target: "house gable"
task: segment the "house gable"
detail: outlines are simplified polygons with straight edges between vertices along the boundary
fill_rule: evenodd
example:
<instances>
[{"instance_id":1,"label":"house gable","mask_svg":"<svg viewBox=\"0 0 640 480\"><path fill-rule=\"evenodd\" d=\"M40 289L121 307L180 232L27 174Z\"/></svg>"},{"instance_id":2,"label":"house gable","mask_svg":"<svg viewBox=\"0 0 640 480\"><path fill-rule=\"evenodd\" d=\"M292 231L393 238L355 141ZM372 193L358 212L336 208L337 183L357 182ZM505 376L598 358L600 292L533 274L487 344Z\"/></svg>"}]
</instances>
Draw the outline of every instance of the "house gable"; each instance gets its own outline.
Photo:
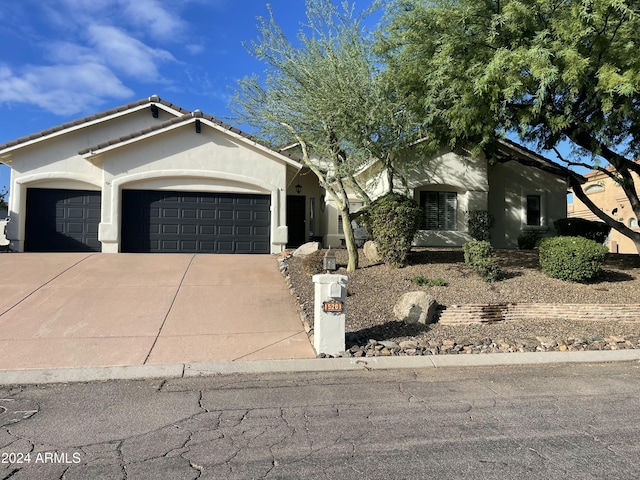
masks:
<instances>
[{"instance_id":1,"label":"house gable","mask_svg":"<svg viewBox=\"0 0 640 480\"><path fill-rule=\"evenodd\" d=\"M189 113L188 111L161 99L156 94L151 97L91 115L25 136L0 145L0 162L10 165L12 152L43 142L48 141L56 137L70 134L79 130L86 129L123 117L142 110L149 110L152 118L158 118L161 111L171 116L178 116Z\"/></svg>"}]
</instances>

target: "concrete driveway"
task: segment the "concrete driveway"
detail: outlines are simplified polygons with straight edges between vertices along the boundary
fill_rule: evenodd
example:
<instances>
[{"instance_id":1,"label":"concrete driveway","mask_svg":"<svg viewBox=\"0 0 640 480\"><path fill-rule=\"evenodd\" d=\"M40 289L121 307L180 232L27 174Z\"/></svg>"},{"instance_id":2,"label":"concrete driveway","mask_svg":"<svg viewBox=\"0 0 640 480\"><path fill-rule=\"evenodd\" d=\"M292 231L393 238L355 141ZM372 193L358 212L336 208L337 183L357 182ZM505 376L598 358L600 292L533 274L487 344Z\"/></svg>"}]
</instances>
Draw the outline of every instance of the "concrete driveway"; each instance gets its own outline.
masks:
<instances>
[{"instance_id":1,"label":"concrete driveway","mask_svg":"<svg viewBox=\"0 0 640 480\"><path fill-rule=\"evenodd\" d=\"M0 370L106 366L303 358L315 358L314 353L274 258L268 255L108 254L9 253L0 255Z\"/></svg>"}]
</instances>

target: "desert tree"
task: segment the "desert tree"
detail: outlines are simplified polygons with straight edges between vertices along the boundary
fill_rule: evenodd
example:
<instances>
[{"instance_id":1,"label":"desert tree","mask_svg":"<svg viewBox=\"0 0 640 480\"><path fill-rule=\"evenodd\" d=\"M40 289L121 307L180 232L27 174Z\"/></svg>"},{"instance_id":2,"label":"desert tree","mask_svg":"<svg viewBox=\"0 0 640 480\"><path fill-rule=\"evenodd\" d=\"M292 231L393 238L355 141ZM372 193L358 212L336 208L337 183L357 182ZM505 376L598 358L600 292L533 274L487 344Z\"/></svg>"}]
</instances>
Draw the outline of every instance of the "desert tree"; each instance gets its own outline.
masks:
<instances>
[{"instance_id":1,"label":"desert tree","mask_svg":"<svg viewBox=\"0 0 640 480\"><path fill-rule=\"evenodd\" d=\"M640 174L640 163L634 162L640 156L640 57L636 54L640 43L640 5L632 0L397 0L389 7L387 21L378 45L386 57L387 73L409 106L425 118L430 141L453 147L470 141L491 156L495 138L516 133L523 142L532 143L541 151L553 151L570 167L584 167L602 172L621 186L636 216L640 219L640 201L634 175ZM640 235L598 208L584 192L578 175L569 174L567 179L574 193L602 221L633 240L640 252Z\"/></svg>"},{"instance_id":2,"label":"desert tree","mask_svg":"<svg viewBox=\"0 0 640 480\"><path fill-rule=\"evenodd\" d=\"M358 255L351 225L348 192L352 191L368 205L370 200L366 185L357 181L357 173L375 161L381 161L387 169L392 187L394 172L401 176L403 162L410 157L407 153L409 147L421 134L414 112L395 100L389 84L381 74L381 64L374 51L375 31L366 27L367 20L380 8L378 1L362 12L356 14L355 5L345 1L338 7L329 0L306 0L307 18L294 39L288 39L269 8L269 17L259 19L257 39L246 45L250 54L265 64L264 76L252 75L241 80L233 98L232 107L236 114L235 120L249 124L256 129L256 135L273 145L296 145L301 153L301 160L317 177L320 184L334 201L343 219L345 241L349 256L348 272L358 268Z\"/></svg>"}]
</instances>

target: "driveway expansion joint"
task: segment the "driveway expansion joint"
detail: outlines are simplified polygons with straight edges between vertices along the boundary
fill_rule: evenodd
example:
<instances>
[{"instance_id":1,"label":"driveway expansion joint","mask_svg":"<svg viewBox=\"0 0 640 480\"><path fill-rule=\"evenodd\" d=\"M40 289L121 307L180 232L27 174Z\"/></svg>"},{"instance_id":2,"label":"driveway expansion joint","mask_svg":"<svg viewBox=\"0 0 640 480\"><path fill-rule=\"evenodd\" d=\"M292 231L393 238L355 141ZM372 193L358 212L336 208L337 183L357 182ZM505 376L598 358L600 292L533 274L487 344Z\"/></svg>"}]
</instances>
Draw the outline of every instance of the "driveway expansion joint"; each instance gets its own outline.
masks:
<instances>
[{"instance_id":1,"label":"driveway expansion joint","mask_svg":"<svg viewBox=\"0 0 640 480\"><path fill-rule=\"evenodd\" d=\"M164 317L164 318L152 345L145 359L142 363L146 365L155 347L174 305L187 274L196 256L197 255L193 254L187 266L184 271L179 284L172 299L171 303Z\"/></svg>"}]
</instances>

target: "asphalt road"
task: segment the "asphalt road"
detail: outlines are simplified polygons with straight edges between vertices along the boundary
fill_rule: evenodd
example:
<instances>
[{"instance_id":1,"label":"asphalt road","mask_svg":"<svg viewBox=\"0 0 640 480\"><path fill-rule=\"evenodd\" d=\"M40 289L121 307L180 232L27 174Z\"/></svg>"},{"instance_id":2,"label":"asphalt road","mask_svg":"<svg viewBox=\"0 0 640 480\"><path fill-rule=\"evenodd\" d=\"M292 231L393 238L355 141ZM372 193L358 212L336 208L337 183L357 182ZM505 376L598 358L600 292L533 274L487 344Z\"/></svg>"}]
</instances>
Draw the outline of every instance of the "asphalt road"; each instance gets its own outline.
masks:
<instances>
[{"instance_id":1,"label":"asphalt road","mask_svg":"<svg viewBox=\"0 0 640 480\"><path fill-rule=\"evenodd\" d=\"M568 478L593 479L638 478L640 462L640 363L616 363L518 367L464 368L218 376L175 380L119 381L0 388L0 479L247 479L252 478L303 479L382 478L386 479L471 478L483 479L524 478Z\"/></svg>"}]
</instances>

